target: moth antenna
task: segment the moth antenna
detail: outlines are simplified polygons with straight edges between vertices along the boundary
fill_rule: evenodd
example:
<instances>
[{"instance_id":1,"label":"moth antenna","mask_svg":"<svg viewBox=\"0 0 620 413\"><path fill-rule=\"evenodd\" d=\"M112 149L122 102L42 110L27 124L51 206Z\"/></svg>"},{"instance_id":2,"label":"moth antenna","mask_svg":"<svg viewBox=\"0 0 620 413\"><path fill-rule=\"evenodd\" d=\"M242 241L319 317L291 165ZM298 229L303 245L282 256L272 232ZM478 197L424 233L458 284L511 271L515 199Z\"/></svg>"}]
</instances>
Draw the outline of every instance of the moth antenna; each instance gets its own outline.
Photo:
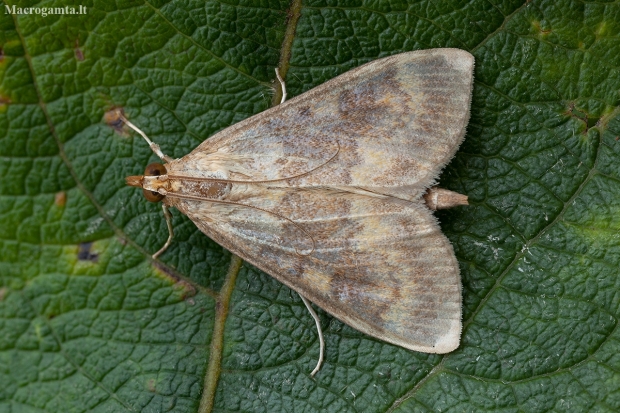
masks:
<instances>
[{"instance_id":1,"label":"moth antenna","mask_svg":"<svg viewBox=\"0 0 620 413\"><path fill-rule=\"evenodd\" d=\"M162 152L159 145L151 141L144 132L127 119L123 114L119 112L119 118L128 126L143 137L146 141L153 152L159 157L166 162L170 162L174 160L173 158L169 157Z\"/></svg>"},{"instance_id":2,"label":"moth antenna","mask_svg":"<svg viewBox=\"0 0 620 413\"><path fill-rule=\"evenodd\" d=\"M304 256L309 256L315 251L316 245L316 241L309 232L302 228L299 224L288 218L278 213L269 210L254 206L236 202L205 198L191 195L172 193L160 188L159 191L162 195L169 197L174 197L182 199L186 199L199 201L242 206L255 209L273 215L290 223L307 236L312 241L312 249L306 254L301 254L293 244L293 247L297 255Z\"/></svg>"},{"instance_id":3,"label":"moth antenna","mask_svg":"<svg viewBox=\"0 0 620 413\"><path fill-rule=\"evenodd\" d=\"M269 180L234 180L219 178L199 177L195 177L180 175L173 175L169 174L167 175L169 179L179 179L191 181L202 182L206 181L209 182L237 183L267 183L288 180L301 177L308 175L322 167L326 165L337 157L341 149L340 144L336 142L338 148L335 154L322 164L308 171L295 175L282 178L273 179Z\"/></svg>"},{"instance_id":4,"label":"moth antenna","mask_svg":"<svg viewBox=\"0 0 620 413\"><path fill-rule=\"evenodd\" d=\"M319 338L320 349L319 358L317 364L313 370L310 375L312 377L319 371L323 363L324 359L324 354L325 346L322 328L320 324L320 320L314 309L313 309L309 300L302 295L298 293L308 310L314 319L316 325Z\"/></svg>"},{"instance_id":5,"label":"moth antenna","mask_svg":"<svg viewBox=\"0 0 620 413\"><path fill-rule=\"evenodd\" d=\"M280 83L282 92L282 96L280 104L284 103L286 101L287 95L286 86L284 81L281 76L279 72L279 70L276 66L275 71L278 80Z\"/></svg>"},{"instance_id":6,"label":"moth antenna","mask_svg":"<svg viewBox=\"0 0 620 413\"><path fill-rule=\"evenodd\" d=\"M172 217L167 206L162 203L162 207L169 234L166 242L157 252L152 255L152 258L155 259L160 255L170 246L173 236L173 229L171 219Z\"/></svg>"}]
</instances>

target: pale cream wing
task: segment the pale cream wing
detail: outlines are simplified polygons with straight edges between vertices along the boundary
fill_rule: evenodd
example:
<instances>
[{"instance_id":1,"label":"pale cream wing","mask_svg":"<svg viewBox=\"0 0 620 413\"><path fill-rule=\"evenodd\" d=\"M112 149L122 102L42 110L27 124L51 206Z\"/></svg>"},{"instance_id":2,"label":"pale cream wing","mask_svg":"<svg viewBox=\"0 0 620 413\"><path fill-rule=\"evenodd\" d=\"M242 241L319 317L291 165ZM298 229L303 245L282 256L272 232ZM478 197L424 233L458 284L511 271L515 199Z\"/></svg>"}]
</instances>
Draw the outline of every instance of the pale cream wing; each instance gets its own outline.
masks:
<instances>
[{"instance_id":1,"label":"pale cream wing","mask_svg":"<svg viewBox=\"0 0 620 413\"><path fill-rule=\"evenodd\" d=\"M474 59L468 52L455 49L435 49L400 54L375 61L354 69L278 106L237 124L213 136L170 168L179 175L211 177L215 175L231 179L257 181L287 178L314 171L289 183L292 187L326 186L363 188L409 200L417 199L424 190L434 183L440 171L452 157L463 139L469 116Z\"/></svg>"},{"instance_id":2,"label":"pale cream wing","mask_svg":"<svg viewBox=\"0 0 620 413\"><path fill-rule=\"evenodd\" d=\"M458 346L461 329L461 287L458 267L451 244L442 233L430 211L421 204L399 202L391 198L345 192L327 188L304 189L270 188L253 185L237 185L236 191L244 197L234 200L256 207L177 199L172 204L184 213L208 236L229 250L273 276L354 328L385 341L413 350L435 353L450 352Z\"/></svg>"}]
</instances>

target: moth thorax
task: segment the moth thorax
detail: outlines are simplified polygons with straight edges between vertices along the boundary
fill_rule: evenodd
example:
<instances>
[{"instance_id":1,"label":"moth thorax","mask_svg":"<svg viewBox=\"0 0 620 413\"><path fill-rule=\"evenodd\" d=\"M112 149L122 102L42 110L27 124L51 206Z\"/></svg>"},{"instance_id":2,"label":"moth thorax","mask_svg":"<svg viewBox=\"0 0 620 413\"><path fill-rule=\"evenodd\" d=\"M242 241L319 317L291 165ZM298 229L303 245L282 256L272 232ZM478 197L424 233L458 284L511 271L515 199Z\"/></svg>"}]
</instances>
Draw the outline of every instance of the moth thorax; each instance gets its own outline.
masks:
<instances>
[{"instance_id":1,"label":"moth thorax","mask_svg":"<svg viewBox=\"0 0 620 413\"><path fill-rule=\"evenodd\" d=\"M232 190L232 184L228 182L212 181L196 181L184 180L179 186L178 190L188 195L196 196L201 198L210 199L222 199Z\"/></svg>"},{"instance_id":2,"label":"moth thorax","mask_svg":"<svg viewBox=\"0 0 620 413\"><path fill-rule=\"evenodd\" d=\"M149 176L145 175L142 180L143 194L145 198L151 202L158 202L164 199L165 196L160 192L160 188L167 192L168 184L166 175L156 176Z\"/></svg>"}]
</instances>

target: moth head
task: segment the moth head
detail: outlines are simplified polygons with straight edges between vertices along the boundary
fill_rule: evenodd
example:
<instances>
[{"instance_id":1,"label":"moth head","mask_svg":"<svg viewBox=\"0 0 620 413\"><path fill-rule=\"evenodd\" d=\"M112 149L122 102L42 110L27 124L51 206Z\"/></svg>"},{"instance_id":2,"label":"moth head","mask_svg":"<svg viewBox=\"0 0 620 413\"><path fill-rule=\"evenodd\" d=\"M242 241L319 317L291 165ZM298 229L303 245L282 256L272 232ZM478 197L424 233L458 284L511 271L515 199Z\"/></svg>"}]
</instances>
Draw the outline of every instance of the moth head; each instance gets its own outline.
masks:
<instances>
[{"instance_id":1,"label":"moth head","mask_svg":"<svg viewBox=\"0 0 620 413\"><path fill-rule=\"evenodd\" d=\"M127 185L142 188L144 197L151 202L158 202L162 200L166 196L152 189L148 189L144 186L149 184L151 182L146 182L145 177L155 177L168 174L164 165L159 163L152 163L147 166L145 170L144 175L134 176L127 176L126 181Z\"/></svg>"}]
</instances>

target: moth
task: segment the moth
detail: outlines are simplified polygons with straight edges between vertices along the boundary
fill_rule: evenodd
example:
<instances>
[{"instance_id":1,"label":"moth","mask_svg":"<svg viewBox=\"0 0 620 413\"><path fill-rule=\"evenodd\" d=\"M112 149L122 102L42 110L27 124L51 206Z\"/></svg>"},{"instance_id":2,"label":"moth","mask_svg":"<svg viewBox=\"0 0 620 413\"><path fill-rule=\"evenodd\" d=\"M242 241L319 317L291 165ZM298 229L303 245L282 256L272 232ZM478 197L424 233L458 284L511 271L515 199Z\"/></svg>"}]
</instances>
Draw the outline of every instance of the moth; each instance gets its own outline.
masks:
<instances>
[{"instance_id":1,"label":"moth","mask_svg":"<svg viewBox=\"0 0 620 413\"><path fill-rule=\"evenodd\" d=\"M127 184L142 188L148 201L162 201L165 207L174 207L189 217L203 233L238 256L276 278L346 324L373 337L412 350L430 353L447 353L459 347L462 299L459 269L452 246L441 231L431 209L467 204L467 196L433 187L441 171L464 139L470 111L474 58L466 51L455 49L434 49L405 53L383 58L353 69L301 95L217 133L181 159L171 159L137 129L166 164L150 164L143 175L127 177Z\"/></svg>"}]
</instances>

